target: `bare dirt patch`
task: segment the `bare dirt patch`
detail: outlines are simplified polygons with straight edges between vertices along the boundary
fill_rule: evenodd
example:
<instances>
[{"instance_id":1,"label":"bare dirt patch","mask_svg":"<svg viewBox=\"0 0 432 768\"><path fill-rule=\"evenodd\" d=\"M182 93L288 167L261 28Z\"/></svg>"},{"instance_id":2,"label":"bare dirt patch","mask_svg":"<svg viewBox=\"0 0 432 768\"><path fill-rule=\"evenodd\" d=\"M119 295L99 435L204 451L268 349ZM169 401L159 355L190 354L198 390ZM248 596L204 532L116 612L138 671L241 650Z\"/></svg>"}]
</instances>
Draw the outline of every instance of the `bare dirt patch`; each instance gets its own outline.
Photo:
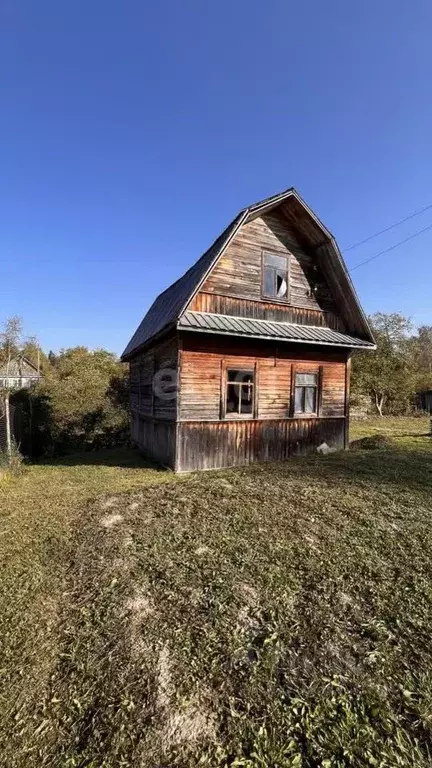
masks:
<instances>
[{"instance_id":1,"label":"bare dirt patch","mask_svg":"<svg viewBox=\"0 0 432 768\"><path fill-rule=\"evenodd\" d=\"M114 514L108 515L100 519L100 525L102 528L109 529L114 527L121 523L124 519L122 514Z\"/></svg>"},{"instance_id":2,"label":"bare dirt patch","mask_svg":"<svg viewBox=\"0 0 432 768\"><path fill-rule=\"evenodd\" d=\"M195 693L191 699L185 702L179 707L176 701L176 692L172 677L171 663L169 647L165 643L160 652L158 662L158 689L157 702L162 721L161 740L163 751L168 752L174 745L184 745L191 746L203 741L214 740L216 732L215 728L216 722L214 714L208 710L204 701L204 696Z\"/></svg>"}]
</instances>

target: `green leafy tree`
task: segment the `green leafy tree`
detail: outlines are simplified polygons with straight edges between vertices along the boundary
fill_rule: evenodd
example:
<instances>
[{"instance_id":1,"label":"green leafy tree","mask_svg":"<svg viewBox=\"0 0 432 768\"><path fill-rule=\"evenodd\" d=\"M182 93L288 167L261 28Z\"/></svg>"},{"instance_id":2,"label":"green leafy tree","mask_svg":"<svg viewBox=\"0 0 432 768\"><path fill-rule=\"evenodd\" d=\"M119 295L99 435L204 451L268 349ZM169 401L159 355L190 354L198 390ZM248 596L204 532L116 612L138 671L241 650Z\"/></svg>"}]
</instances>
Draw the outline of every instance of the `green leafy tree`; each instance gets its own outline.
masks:
<instances>
[{"instance_id":1,"label":"green leafy tree","mask_svg":"<svg viewBox=\"0 0 432 768\"><path fill-rule=\"evenodd\" d=\"M24 357L43 373L48 364L48 358L41 348L39 341L34 335L24 340L21 350L20 350Z\"/></svg>"},{"instance_id":2,"label":"green leafy tree","mask_svg":"<svg viewBox=\"0 0 432 768\"><path fill-rule=\"evenodd\" d=\"M422 326L418 328L416 335L410 338L408 343L409 353L411 357L413 368L415 371L416 391L420 392L425 390L432 389L432 326Z\"/></svg>"},{"instance_id":3,"label":"green leafy tree","mask_svg":"<svg viewBox=\"0 0 432 768\"><path fill-rule=\"evenodd\" d=\"M85 347L76 347L71 349L62 350L56 358L55 366L50 365L48 370L37 390L38 397L43 399L49 411L50 439L57 450L61 451L86 445L91 446L112 444L126 438L128 427L128 404L123 395L127 387L127 367L120 363L115 355L105 350L90 351Z\"/></svg>"},{"instance_id":4,"label":"green leafy tree","mask_svg":"<svg viewBox=\"0 0 432 768\"><path fill-rule=\"evenodd\" d=\"M378 414L383 417L384 410L390 411L395 410L403 411L408 408L415 390L415 382L414 369L410 358L409 335L412 326L409 319L397 313L388 314L382 313L377 313L369 318L377 346L376 352L368 352L360 353L353 358L353 393L370 396Z\"/></svg>"},{"instance_id":5,"label":"green leafy tree","mask_svg":"<svg viewBox=\"0 0 432 768\"><path fill-rule=\"evenodd\" d=\"M5 414L8 456L12 457L12 435L10 413L10 402L17 406L20 419L20 447L26 455L37 457L44 453L57 453L84 446L110 445L128 439L129 425L129 392L127 366L121 364L115 355L103 349L92 351L83 346L61 350L59 354L44 355L36 338L23 339L22 318L14 317L6 321L0 331L0 364L8 371L11 362L18 354L22 354L42 372L42 380L32 389L4 388L0 392L0 405Z\"/></svg>"}]
</instances>

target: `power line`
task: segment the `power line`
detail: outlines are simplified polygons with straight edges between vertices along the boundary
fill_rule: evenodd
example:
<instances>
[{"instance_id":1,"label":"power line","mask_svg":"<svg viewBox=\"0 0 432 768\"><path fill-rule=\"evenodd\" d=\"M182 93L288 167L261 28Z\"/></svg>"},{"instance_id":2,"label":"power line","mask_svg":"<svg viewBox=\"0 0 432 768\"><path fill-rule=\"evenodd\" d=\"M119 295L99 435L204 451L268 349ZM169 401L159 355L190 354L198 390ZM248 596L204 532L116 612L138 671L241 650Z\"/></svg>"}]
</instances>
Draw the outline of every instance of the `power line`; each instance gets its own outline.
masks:
<instances>
[{"instance_id":1,"label":"power line","mask_svg":"<svg viewBox=\"0 0 432 768\"><path fill-rule=\"evenodd\" d=\"M419 215L432 208L432 203L423 208L416 211L404 218L383 229L348 247L344 249L345 253L358 247L383 234L410 220Z\"/></svg>"},{"instance_id":2,"label":"power line","mask_svg":"<svg viewBox=\"0 0 432 768\"><path fill-rule=\"evenodd\" d=\"M397 248L407 242L419 236L427 231L432 229L432 222L431 224L419 231L404 239L381 251L368 258L362 262L356 265L350 269L351 272L360 267L376 259L380 256L385 254Z\"/></svg>"}]
</instances>

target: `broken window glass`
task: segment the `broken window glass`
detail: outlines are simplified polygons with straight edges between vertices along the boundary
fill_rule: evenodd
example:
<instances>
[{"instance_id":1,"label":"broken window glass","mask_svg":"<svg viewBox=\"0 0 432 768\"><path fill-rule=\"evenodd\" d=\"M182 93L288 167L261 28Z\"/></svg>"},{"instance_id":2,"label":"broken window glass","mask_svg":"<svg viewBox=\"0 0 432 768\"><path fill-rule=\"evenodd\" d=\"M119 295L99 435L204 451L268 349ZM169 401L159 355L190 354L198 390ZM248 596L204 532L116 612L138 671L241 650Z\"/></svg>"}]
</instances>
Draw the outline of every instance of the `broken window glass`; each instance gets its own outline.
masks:
<instances>
[{"instance_id":1,"label":"broken window glass","mask_svg":"<svg viewBox=\"0 0 432 768\"><path fill-rule=\"evenodd\" d=\"M288 257L270 253L263 253L263 292L265 297L283 300L288 300Z\"/></svg>"},{"instance_id":2,"label":"broken window glass","mask_svg":"<svg viewBox=\"0 0 432 768\"><path fill-rule=\"evenodd\" d=\"M254 391L254 372L249 370L229 369L227 373L226 410L226 414L253 415Z\"/></svg>"}]
</instances>

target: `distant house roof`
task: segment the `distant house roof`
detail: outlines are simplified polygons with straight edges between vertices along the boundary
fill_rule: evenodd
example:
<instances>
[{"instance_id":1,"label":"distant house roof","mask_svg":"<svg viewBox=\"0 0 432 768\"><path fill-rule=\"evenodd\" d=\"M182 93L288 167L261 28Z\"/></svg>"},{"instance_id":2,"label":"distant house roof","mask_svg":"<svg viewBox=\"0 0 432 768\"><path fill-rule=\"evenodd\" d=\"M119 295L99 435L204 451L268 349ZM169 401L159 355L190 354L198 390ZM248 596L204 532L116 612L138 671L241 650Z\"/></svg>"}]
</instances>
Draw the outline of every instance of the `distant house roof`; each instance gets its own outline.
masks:
<instances>
[{"instance_id":1,"label":"distant house roof","mask_svg":"<svg viewBox=\"0 0 432 768\"><path fill-rule=\"evenodd\" d=\"M36 379L42 377L36 366L33 365L27 358L22 355L18 355L10 361L9 364L5 363L0 364L0 378L32 378Z\"/></svg>"},{"instance_id":2,"label":"distant house roof","mask_svg":"<svg viewBox=\"0 0 432 768\"><path fill-rule=\"evenodd\" d=\"M212 268L241 226L256 217L284 203L289 204L288 214L314 249L321 254L328 266L334 292L350 323L350 330L355 331L363 341L374 343L372 333L362 309L341 253L333 236L302 199L294 188L289 188L283 192L258 202L242 210L197 262L178 280L157 297L129 342L122 355L122 360L126 361L159 334L175 326Z\"/></svg>"},{"instance_id":3,"label":"distant house roof","mask_svg":"<svg viewBox=\"0 0 432 768\"><path fill-rule=\"evenodd\" d=\"M326 327L299 325L286 322L272 321L192 311L186 311L177 323L177 328L190 331L215 333L224 335L247 336L255 338L261 338L287 341L348 347L353 348L374 349L374 344L339 332Z\"/></svg>"}]
</instances>

